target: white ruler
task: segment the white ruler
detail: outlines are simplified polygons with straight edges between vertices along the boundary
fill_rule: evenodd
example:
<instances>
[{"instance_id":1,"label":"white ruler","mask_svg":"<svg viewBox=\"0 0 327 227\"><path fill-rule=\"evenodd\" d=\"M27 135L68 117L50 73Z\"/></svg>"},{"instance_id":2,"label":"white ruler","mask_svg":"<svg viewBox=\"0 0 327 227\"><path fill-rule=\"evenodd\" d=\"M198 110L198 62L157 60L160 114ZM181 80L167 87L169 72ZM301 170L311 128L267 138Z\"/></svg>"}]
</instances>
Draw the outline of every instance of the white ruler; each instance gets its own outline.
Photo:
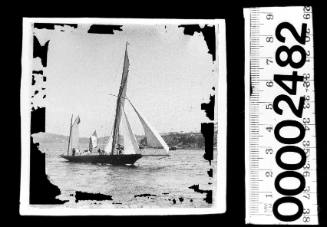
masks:
<instances>
[{"instance_id":1,"label":"white ruler","mask_svg":"<svg viewBox=\"0 0 327 227\"><path fill-rule=\"evenodd\" d=\"M316 186L316 144L315 109L313 60L313 42L312 11L311 7L269 7L244 9L245 25L245 116L246 178L246 222L253 224L318 224Z\"/></svg>"}]
</instances>

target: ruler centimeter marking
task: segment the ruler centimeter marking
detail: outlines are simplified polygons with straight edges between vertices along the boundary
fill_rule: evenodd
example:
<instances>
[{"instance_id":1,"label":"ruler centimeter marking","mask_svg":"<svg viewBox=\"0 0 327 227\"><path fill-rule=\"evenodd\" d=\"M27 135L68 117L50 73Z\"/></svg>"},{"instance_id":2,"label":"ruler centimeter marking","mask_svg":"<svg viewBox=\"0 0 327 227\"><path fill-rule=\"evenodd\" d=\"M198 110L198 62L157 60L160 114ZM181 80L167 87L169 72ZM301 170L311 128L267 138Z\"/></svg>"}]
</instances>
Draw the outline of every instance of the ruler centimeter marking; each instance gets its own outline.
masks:
<instances>
[{"instance_id":1,"label":"ruler centimeter marking","mask_svg":"<svg viewBox=\"0 0 327 227\"><path fill-rule=\"evenodd\" d=\"M312 11L311 7L265 7L244 9L245 27L245 117L246 179L246 223L257 224L318 224L316 185L316 140L313 61L313 40ZM295 82L295 91L288 91L273 79L276 74L284 76L289 75L295 76L285 79L285 85L293 89L292 78L298 78ZM305 42L299 43L300 37L293 37L296 32L300 36L305 35ZM276 33L277 26L283 28L278 32L285 38L284 42ZM280 155L281 161L277 163L276 154ZM301 31L302 27L307 29L302 35ZM290 108L293 102L295 110ZM299 114L296 109L303 110ZM301 135L301 129L306 129ZM303 57L305 61L301 62Z\"/></svg>"}]
</instances>

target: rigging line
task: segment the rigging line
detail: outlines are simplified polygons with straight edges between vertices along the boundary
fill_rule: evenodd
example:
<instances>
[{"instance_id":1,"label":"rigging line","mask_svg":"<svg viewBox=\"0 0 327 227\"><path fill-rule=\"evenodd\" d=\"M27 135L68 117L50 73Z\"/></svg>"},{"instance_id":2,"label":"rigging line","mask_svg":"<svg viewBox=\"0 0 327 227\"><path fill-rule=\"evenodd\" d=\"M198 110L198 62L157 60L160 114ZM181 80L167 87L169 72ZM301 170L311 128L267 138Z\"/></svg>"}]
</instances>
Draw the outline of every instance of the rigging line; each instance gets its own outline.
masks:
<instances>
[{"instance_id":1,"label":"rigging line","mask_svg":"<svg viewBox=\"0 0 327 227\"><path fill-rule=\"evenodd\" d=\"M133 106L131 102L127 96L123 97L119 97L125 99ZM107 95L109 95L114 96L118 98L118 95L112 94L111 93Z\"/></svg>"}]
</instances>

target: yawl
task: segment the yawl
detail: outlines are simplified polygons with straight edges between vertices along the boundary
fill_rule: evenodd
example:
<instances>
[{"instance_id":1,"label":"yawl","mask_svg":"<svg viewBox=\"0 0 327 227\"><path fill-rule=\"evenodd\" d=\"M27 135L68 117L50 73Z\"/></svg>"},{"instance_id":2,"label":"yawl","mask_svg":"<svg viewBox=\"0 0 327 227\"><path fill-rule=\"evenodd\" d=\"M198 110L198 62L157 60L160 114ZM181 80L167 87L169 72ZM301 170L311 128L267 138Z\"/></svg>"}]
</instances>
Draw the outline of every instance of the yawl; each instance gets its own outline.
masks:
<instances>
[{"instance_id":1,"label":"yawl","mask_svg":"<svg viewBox=\"0 0 327 227\"><path fill-rule=\"evenodd\" d=\"M151 155L142 155L139 146L124 109L126 99L129 102L135 112L143 127L146 139L147 145L156 148L163 148L166 154L163 156L168 156L169 147L168 146L159 134L149 123L126 96L127 84L129 68L129 61L127 47L128 42L126 45L124 60L123 71L119 91L117 96L115 116L112 133L104 149L85 154L78 152L79 148L79 131L78 126L80 122L80 117L76 118L72 125L72 119L71 117L70 132L67 153L66 155L61 155L61 157L69 161L74 162L101 163L106 163L116 165L134 164L139 159L143 156L153 156Z\"/></svg>"}]
</instances>

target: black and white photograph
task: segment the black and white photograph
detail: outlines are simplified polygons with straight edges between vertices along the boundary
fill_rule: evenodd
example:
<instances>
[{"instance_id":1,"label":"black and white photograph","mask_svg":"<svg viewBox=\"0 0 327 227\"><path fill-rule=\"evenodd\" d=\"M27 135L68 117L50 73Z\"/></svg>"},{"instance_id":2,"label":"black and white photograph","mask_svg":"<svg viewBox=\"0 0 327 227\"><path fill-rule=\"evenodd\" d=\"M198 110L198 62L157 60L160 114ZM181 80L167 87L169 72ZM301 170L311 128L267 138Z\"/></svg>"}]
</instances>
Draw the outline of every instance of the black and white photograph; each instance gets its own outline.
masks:
<instances>
[{"instance_id":1,"label":"black and white photograph","mask_svg":"<svg viewBox=\"0 0 327 227\"><path fill-rule=\"evenodd\" d=\"M2 72L2 147L1 151L2 223L18 226L81 226L85 225L154 226L193 226L304 225L327 226L326 191L326 136L325 79L326 39L324 35L325 7L317 1L306 0L286 1L250 1L189 2L159 3L125 2L37 2L5 3L3 9L2 46L4 50Z\"/></svg>"},{"instance_id":2,"label":"black and white photograph","mask_svg":"<svg viewBox=\"0 0 327 227\"><path fill-rule=\"evenodd\" d=\"M226 212L226 76L225 21L216 19L123 19L69 18L24 18L23 25L21 98L22 135L20 209L20 215L145 215L210 214Z\"/></svg>"}]
</instances>

